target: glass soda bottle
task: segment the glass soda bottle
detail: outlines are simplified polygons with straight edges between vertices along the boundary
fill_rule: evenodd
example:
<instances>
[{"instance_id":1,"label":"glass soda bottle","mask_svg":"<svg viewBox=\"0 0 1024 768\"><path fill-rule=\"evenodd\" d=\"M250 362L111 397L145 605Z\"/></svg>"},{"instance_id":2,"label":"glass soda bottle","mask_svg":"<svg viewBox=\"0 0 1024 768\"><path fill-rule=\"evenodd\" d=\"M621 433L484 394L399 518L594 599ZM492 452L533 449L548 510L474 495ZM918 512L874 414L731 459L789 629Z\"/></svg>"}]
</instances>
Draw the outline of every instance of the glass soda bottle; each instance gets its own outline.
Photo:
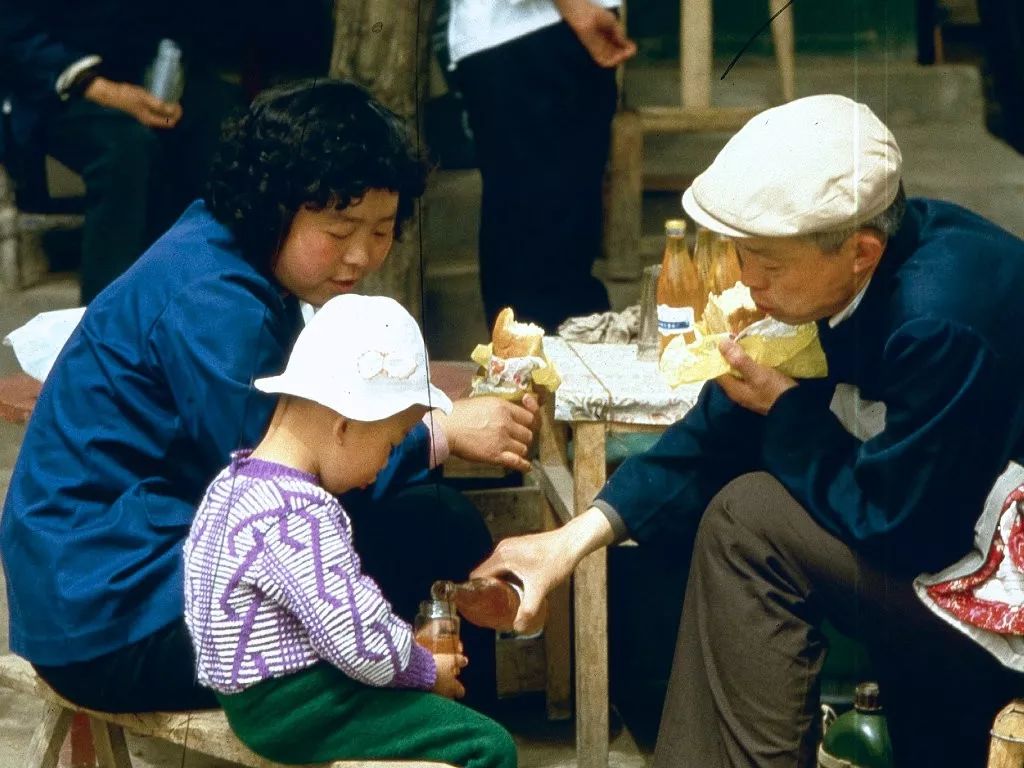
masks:
<instances>
[{"instance_id":1,"label":"glass soda bottle","mask_svg":"<svg viewBox=\"0 0 1024 768\"><path fill-rule=\"evenodd\" d=\"M712 250L709 286L709 290L716 294L721 294L727 289L733 287L741 278L741 268L735 246L730 238L714 233L712 243Z\"/></svg>"},{"instance_id":2,"label":"glass soda bottle","mask_svg":"<svg viewBox=\"0 0 1024 768\"><path fill-rule=\"evenodd\" d=\"M511 631L522 600L522 586L510 573L505 578L481 577L462 582L440 581L434 583L431 592L433 598L451 603L463 618L475 625L506 632ZM539 631L543 625L547 603L533 626L526 628L524 635Z\"/></svg>"},{"instance_id":3,"label":"glass soda bottle","mask_svg":"<svg viewBox=\"0 0 1024 768\"><path fill-rule=\"evenodd\" d=\"M673 219L665 222L666 244L656 292L660 353L676 337L682 335L688 343L695 339L694 323L701 318L706 301L706 296L695 264L689 253L686 243L686 222L680 219Z\"/></svg>"},{"instance_id":4,"label":"glass soda bottle","mask_svg":"<svg viewBox=\"0 0 1024 768\"><path fill-rule=\"evenodd\" d=\"M433 599L421 602L414 622L414 635L417 642L432 653L459 654L460 638L460 623L451 603L443 599Z\"/></svg>"},{"instance_id":5,"label":"glass soda bottle","mask_svg":"<svg viewBox=\"0 0 1024 768\"><path fill-rule=\"evenodd\" d=\"M695 238L693 258L698 274L701 286L702 295L706 297L710 293L719 293L715 290L714 279L714 272L716 251L715 246L716 234L705 228L698 225Z\"/></svg>"}]
</instances>

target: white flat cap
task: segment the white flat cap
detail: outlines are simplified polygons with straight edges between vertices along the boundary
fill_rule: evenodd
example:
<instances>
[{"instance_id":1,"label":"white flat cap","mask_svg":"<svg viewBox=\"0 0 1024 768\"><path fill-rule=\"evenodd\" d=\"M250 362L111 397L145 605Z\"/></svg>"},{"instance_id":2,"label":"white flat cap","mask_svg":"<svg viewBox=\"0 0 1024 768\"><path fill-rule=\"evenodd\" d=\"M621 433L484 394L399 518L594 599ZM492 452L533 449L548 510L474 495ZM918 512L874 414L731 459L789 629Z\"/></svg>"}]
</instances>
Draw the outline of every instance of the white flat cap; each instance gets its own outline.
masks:
<instances>
[{"instance_id":1,"label":"white flat cap","mask_svg":"<svg viewBox=\"0 0 1024 768\"><path fill-rule=\"evenodd\" d=\"M683 194L683 209L700 225L731 237L783 237L846 229L880 214L895 200L901 175L902 155L891 132L867 106L840 95L814 95L772 108L753 117L733 136L711 164Z\"/></svg>"}]
</instances>

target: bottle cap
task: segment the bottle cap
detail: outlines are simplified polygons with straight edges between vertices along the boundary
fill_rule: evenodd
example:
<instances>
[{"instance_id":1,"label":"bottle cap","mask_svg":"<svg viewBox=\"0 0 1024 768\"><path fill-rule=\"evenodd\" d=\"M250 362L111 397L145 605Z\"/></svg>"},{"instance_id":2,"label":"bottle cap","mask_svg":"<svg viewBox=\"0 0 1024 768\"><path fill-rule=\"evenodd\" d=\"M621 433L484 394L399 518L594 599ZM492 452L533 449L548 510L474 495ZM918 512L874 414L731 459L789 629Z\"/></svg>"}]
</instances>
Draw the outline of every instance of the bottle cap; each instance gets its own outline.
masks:
<instances>
[{"instance_id":1,"label":"bottle cap","mask_svg":"<svg viewBox=\"0 0 1024 768\"><path fill-rule=\"evenodd\" d=\"M174 40L166 38L160 40L158 48L158 55L169 57L180 57L181 52L180 49Z\"/></svg>"},{"instance_id":2,"label":"bottle cap","mask_svg":"<svg viewBox=\"0 0 1024 768\"><path fill-rule=\"evenodd\" d=\"M880 701L880 691L877 682L862 682L855 687L854 706L858 711L867 712L873 712L880 711L882 708Z\"/></svg>"},{"instance_id":3,"label":"bottle cap","mask_svg":"<svg viewBox=\"0 0 1024 768\"><path fill-rule=\"evenodd\" d=\"M673 236L685 236L687 227L686 221L683 219L671 219L665 221L665 229L666 235Z\"/></svg>"}]
</instances>

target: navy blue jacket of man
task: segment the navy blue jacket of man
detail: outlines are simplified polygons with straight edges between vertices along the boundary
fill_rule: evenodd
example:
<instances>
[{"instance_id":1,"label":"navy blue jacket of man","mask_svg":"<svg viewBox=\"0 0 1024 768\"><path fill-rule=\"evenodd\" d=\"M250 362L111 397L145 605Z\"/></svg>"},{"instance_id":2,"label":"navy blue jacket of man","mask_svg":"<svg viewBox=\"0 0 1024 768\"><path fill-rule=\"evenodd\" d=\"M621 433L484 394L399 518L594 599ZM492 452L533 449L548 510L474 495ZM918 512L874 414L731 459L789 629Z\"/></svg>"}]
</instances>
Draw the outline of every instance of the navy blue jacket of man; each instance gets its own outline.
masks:
<instances>
[{"instance_id":1,"label":"navy blue jacket of man","mask_svg":"<svg viewBox=\"0 0 1024 768\"><path fill-rule=\"evenodd\" d=\"M747 472L766 471L775 477L821 526L868 555L883 557L888 567L911 574L950 566L971 548L974 526L992 484L1010 460L1024 461L1024 242L962 208L943 202L911 199L900 231L890 240L860 305L850 317L831 328L826 319L817 324L830 369L827 379L805 381L783 394L765 417L735 405L715 382L706 385L696 406L647 453L624 463L599 494L597 506L617 514L631 535L641 542L691 534L710 500L727 482ZM862 441L845 428L830 408L834 398L846 396L867 409L872 402L885 404L884 430Z\"/></svg>"}]
</instances>

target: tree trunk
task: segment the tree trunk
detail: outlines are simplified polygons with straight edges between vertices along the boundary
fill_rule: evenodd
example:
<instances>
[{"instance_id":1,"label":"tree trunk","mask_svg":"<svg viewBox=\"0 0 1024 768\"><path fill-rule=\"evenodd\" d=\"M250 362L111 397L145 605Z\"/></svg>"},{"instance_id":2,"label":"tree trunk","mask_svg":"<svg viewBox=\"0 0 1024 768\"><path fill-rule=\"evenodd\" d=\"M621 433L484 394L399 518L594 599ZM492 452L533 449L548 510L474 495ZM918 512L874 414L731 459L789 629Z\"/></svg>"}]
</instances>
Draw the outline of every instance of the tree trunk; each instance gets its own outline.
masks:
<instances>
[{"instance_id":1,"label":"tree trunk","mask_svg":"<svg viewBox=\"0 0 1024 768\"><path fill-rule=\"evenodd\" d=\"M335 25L330 77L351 80L367 88L382 103L404 119L419 147L421 132L420 108L426 95L430 57L429 36L434 0L335 0ZM401 242L396 243L383 268L363 281L362 290L368 293L391 296L402 303L415 317L421 317L422 309L420 274L423 261L420 240L419 204L413 218L404 229Z\"/></svg>"}]
</instances>

